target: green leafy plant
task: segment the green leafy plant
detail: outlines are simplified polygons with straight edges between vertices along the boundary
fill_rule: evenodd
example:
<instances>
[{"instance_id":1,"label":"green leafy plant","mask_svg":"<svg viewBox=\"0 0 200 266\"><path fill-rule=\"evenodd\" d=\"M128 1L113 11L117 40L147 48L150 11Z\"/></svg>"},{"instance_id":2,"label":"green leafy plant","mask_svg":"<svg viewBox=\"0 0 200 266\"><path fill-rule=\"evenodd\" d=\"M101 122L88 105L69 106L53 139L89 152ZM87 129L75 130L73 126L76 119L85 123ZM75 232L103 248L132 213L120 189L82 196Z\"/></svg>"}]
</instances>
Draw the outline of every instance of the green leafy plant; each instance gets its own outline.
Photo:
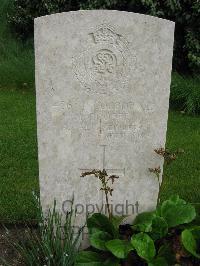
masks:
<instances>
[{"instance_id":1,"label":"green leafy plant","mask_svg":"<svg viewBox=\"0 0 200 266\"><path fill-rule=\"evenodd\" d=\"M138 255L147 261L151 261L155 256L156 255L156 251L153 239L147 234L145 233L139 233L137 234L132 236L131 241L132 246L136 249Z\"/></svg>"},{"instance_id":2,"label":"green leafy plant","mask_svg":"<svg viewBox=\"0 0 200 266\"><path fill-rule=\"evenodd\" d=\"M158 211L161 217L163 217L167 223L169 228L172 227L174 227L181 224L190 223L196 216L196 212L194 207L189 203L179 198L179 196L172 196L171 198L163 202L161 206Z\"/></svg>"},{"instance_id":3,"label":"green leafy plant","mask_svg":"<svg viewBox=\"0 0 200 266\"><path fill-rule=\"evenodd\" d=\"M56 211L56 204L54 201L54 206L52 210L49 210L47 214L44 216L40 206L39 211L39 225L37 229L27 227L26 233L23 239L19 237L20 241L15 243L10 243L8 230L8 241L20 255L21 261L26 265L40 265L59 266L74 265L78 251L78 249L80 242L80 236L82 231L82 227L76 231L73 225L73 221L76 215L72 205L70 210L64 218L60 213ZM2 262L6 265L10 265L8 263L4 262Z\"/></svg>"},{"instance_id":4,"label":"green leafy plant","mask_svg":"<svg viewBox=\"0 0 200 266\"><path fill-rule=\"evenodd\" d=\"M105 245L110 252L116 257L120 259L122 259L126 258L131 250L133 250L133 245L132 247L131 243L126 240L117 239L113 239L113 240L108 241Z\"/></svg>"},{"instance_id":5,"label":"green leafy plant","mask_svg":"<svg viewBox=\"0 0 200 266\"><path fill-rule=\"evenodd\" d=\"M77 258L76 265L86 265L84 264L87 260L88 265L97 265L93 263L101 263L101 265L103 260L105 265L120 265L120 259L124 258L128 255L131 246L129 241L120 239L119 229L119 225L120 225L124 218L125 217L111 216L109 219L105 214L96 213L87 219L87 225L89 234L89 238L91 246L97 250L96 252L92 252L84 251L80 252ZM101 254L101 257L98 253L98 250Z\"/></svg>"},{"instance_id":6,"label":"green leafy plant","mask_svg":"<svg viewBox=\"0 0 200 266\"><path fill-rule=\"evenodd\" d=\"M195 257L199 259L200 259L200 226L196 227L194 227L189 229L185 229L182 233L181 236L181 240L184 247L187 251Z\"/></svg>"},{"instance_id":7,"label":"green leafy plant","mask_svg":"<svg viewBox=\"0 0 200 266\"><path fill-rule=\"evenodd\" d=\"M169 198L169 199L165 201L153 212L146 212L138 214L138 215L135 220L133 226L134 231L148 232L146 233L153 232L153 231L159 233L160 231L162 232L166 232L160 234L160 238L167 234L167 228L172 228L179 225L188 223L192 222L195 218L196 216L196 212L194 206L179 198L178 194L177 196L173 196Z\"/></svg>"},{"instance_id":8,"label":"green leafy plant","mask_svg":"<svg viewBox=\"0 0 200 266\"><path fill-rule=\"evenodd\" d=\"M155 211L142 213L137 216L132 226L131 225L132 230L131 234L125 237L120 234L119 227L124 217L113 217L110 219L103 214L97 213L88 218L87 222L90 244L96 250L91 252L83 251L77 257L77 265L85 265L86 260L89 265L110 265L106 262L112 260L116 263L112 265L120 265L127 260L130 255L137 255L141 260L146 262L149 266L157 266L170 265L171 261L175 262L176 251L174 251L174 257L168 255L173 252L172 242L176 237L176 232L175 228L179 226L191 223L196 217L196 212L194 207L177 196L173 196L162 203ZM182 241L191 254L197 256L195 240L194 239L191 247L189 246L191 235L189 237L183 230L182 237Z\"/></svg>"},{"instance_id":9,"label":"green leafy plant","mask_svg":"<svg viewBox=\"0 0 200 266\"><path fill-rule=\"evenodd\" d=\"M164 265L168 265L167 258L159 256L159 252L156 258L156 253L153 247L157 240L167 239L176 236L174 228L180 225L187 224L193 221L196 216L196 212L194 207L190 204L179 198L179 196L173 196L165 201L153 212L148 212L139 214L136 218L134 222L133 227L134 232L142 232L132 236L132 243L136 250L139 256L143 257L150 265L154 265L155 260L157 264L160 259ZM163 263L165 259L165 264Z\"/></svg>"}]
</instances>

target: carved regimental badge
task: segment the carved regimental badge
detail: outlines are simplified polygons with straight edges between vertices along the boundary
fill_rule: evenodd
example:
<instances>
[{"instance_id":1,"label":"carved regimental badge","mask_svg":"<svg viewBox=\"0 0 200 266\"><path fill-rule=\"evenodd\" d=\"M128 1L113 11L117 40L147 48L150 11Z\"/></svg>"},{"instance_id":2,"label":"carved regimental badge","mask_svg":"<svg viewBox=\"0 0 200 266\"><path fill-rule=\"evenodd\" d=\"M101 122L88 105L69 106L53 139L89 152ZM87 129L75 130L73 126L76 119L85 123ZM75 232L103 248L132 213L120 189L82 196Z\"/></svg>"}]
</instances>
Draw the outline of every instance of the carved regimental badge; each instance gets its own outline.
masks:
<instances>
[{"instance_id":1,"label":"carved regimental badge","mask_svg":"<svg viewBox=\"0 0 200 266\"><path fill-rule=\"evenodd\" d=\"M103 24L98 27L94 32L89 34L89 42L86 50L74 58L73 59L73 69L76 77L89 93L93 91L99 93L110 93L116 90L120 90L124 89L127 85L129 77L132 73L135 63L135 57L132 52L130 52L128 43L124 37L123 37L114 30L114 28L109 25Z\"/></svg>"}]
</instances>

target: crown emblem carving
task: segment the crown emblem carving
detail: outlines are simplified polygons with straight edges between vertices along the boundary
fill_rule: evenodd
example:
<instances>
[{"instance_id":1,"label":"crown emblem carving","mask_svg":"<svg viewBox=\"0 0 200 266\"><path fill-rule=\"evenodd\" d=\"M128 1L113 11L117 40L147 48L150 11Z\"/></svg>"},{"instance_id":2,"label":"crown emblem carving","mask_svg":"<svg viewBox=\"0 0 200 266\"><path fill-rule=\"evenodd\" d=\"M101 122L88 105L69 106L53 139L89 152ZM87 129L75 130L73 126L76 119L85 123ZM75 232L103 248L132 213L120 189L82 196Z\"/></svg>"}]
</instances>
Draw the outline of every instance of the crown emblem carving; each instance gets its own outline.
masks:
<instances>
[{"instance_id":1,"label":"crown emblem carving","mask_svg":"<svg viewBox=\"0 0 200 266\"><path fill-rule=\"evenodd\" d=\"M107 25L104 25L104 24L99 27L98 28L95 32L92 33L94 40L94 42L98 44L99 43L109 43L111 44L116 43L120 36L117 34L115 32L113 28Z\"/></svg>"}]
</instances>

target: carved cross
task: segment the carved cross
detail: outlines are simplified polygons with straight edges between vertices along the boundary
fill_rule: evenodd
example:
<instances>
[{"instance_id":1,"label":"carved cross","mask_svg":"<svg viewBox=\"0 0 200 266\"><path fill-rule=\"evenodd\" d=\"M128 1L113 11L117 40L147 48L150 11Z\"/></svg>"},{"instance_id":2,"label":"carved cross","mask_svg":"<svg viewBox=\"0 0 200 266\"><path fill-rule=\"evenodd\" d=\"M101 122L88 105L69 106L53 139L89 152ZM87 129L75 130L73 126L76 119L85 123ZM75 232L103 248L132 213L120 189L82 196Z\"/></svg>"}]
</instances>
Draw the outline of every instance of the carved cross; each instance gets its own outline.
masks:
<instances>
[{"instance_id":1,"label":"carved cross","mask_svg":"<svg viewBox=\"0 0 200 266\"><path fill-rule=\"evenodd\" d=\"M120 175L121 174L125 175L125 168L107 168L106 165L106 149L107 145L99 145L101 146L103 150L102 155L102 169L105 169L107 173L108 172L112 172L112 174ZM95 169L93 168L94 169L89 168L91 169L87 168L80 168L78 169L82 172L91 171Z\"/></svg>"}]
</instances>

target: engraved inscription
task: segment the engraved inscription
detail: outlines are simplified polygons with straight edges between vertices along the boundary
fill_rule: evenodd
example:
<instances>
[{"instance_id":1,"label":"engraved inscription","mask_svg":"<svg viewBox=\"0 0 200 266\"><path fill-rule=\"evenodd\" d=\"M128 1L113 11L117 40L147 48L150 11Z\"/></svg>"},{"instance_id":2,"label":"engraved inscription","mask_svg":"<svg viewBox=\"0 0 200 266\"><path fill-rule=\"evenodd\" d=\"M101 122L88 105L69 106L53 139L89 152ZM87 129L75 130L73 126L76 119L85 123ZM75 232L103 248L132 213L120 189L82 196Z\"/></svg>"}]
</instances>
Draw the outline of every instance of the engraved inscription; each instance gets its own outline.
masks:
<instances>
[{"instance_id":1,"label":"engraved inscription","mask_svg":"<svg viewBox=\"0 0 200 266\"><path fill-rule=\"evenodd\" d=\"M76 101L68 101L64 104L63 102L62 108L57 109L57 106L52 106L52 118L55 123L59 123L57 117L59 114L59 121L63 121L63 125L67 128L71 129L77 132L77 128L81 129L81 136L87 138L89 133L92 136L107 140L118 140L123 137L123 138L128 140L132 140L136 137L139 138L143 136L148 129L148 124L143 122L148 120L148 112L141 104L130 101L96 101L92 101L91 99L81 105L77 105ZM74 125L78 125L75 128Z\"/></svg>"}]
</instances>

